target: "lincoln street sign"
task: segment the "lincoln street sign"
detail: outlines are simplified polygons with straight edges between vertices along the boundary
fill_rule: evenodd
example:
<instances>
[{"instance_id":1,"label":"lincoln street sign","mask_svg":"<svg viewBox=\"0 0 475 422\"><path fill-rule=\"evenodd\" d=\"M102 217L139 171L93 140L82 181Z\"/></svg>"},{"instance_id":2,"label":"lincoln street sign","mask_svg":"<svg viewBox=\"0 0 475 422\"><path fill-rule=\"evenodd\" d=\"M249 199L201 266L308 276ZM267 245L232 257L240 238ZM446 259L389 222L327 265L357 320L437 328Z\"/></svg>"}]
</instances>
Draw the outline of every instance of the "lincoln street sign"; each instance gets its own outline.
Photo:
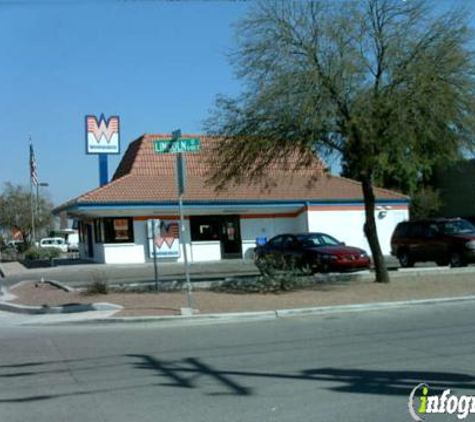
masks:
<instances>
[{"instance_id":1,"label":"lincoln street sign","mask_svg":"<svg viewBox=\"0 0 475 422\"><path fill-rule=\"evenodd\" d=\"M177 153L200 152L200 138L180 138L176 140L156 140L153 144L154 148L154 152L159 154L170 153Z\"/></svg>"}]
</instances>

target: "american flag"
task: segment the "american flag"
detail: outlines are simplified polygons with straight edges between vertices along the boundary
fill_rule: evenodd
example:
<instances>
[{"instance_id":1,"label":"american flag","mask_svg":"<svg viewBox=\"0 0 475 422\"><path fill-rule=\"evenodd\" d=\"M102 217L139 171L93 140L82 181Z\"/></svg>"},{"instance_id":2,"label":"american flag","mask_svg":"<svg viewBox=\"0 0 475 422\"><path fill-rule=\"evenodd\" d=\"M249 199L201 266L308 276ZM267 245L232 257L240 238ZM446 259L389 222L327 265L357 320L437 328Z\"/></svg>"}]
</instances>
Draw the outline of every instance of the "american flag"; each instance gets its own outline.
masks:
<instances>
[{"instance_id":1,"label":"american flag","mask_svg":"<svg viewBox=\"0 0 475 422\"><path fill-rule=\"evenodd\" d=\"M30 179L32 184L37 185L38 185L38 176L37 165L35 157L32 143L30 138Z\"/></svg>"}]
</instances>

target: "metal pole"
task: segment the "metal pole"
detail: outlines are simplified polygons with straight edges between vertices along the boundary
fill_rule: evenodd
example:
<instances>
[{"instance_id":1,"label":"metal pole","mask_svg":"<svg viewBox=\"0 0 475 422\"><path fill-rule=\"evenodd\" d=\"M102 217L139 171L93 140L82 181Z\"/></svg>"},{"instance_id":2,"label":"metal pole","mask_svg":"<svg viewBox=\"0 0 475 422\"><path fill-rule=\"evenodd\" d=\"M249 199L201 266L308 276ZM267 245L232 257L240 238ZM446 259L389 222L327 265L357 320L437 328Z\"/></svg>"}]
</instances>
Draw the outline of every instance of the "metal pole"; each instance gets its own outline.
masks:
<instances>
[{"instance_id":1,"label":"metal pole","mask_svg":"<svg viewBox=\"0 0 475 422\"><path fill-rule=\"evenodd\" d=\"M30 199L31 221L31 245L35 246L35 210L33 190L33 168L32 145L31 132L29 135L29 157L30 179Z\"/></svg>"},{"instance_id":2,"label":"metal pole","mask_svg":"<svg viewBox=\"0 0 475 422\"><path fill-rule=\"evenodd\" d=\"M31 179L30 182L30 198L31 218L31 244L34 245L35 243L35 226L34 207L34 202L33 189Z\"/></svg>"},{"instance_id":3,"label":"metal pole","mask_svg":"<svg viewBox=\"0 0 475 422\"><path fill-rule=\"evenodd\" d=\"M102 153L98 154L99 160L99 170L100 186L103 186L108 183L108 154Z\"/></svg>"},{"instance_id":4,"label":"metal pole","mask_svg":"<svg viewBox=\"0 0 475 422\"><path fill-rule=\"evenodd\" d=\"M157 234L156 225L157 221L155 219L153 220L152 221L152 230L153 240L152 238L153 246L153 252L154 266L155 286L155 290L158 291L158 272L157 261L156 240Z\"/></svg>"},{"instance_id":5,"label":"metal pole","mask_svg":"<svg viewBox=\"0 0 475 422\"><path fill-rule=\"evenodd\" d=\"M36 185L36 196L35 213L35 217L38 228L38 233L39 231L40 224L39 213L39 187L40 183L38 182Z\"/></svg>"},{"instance_id":6,"label":"metal pole","mask_svg":"<svg viewBox=\"0 0 475 422\"><path fill-rule=\"evenodd\" d=\"M188 306L190 309L194 309L194 303L192 290L192 286L190 278L188 260L187 256L186 239L185 235L186 233L186 228L184 223L183 206L183 198L182 200L183 193L181 189L179 192L179 204L180 226L180 238L182 241L184 258L185 266L185 273L187 289L187 296ZM182 156L182 153L179 153L179 156ZM178 158L182 160L182 157Z\"/></svg>"}]
</instances>

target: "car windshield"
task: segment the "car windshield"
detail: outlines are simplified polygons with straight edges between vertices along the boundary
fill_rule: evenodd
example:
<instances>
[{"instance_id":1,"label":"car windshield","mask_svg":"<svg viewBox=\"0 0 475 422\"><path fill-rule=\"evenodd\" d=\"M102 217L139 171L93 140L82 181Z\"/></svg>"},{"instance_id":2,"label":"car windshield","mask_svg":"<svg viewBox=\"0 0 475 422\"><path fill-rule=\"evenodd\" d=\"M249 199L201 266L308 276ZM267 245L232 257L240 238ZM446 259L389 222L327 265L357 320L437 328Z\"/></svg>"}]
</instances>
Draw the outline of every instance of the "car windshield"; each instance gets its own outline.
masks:
<instances>
[{"instance_id":1,"label":"car windshield","mask_svg":"<svg viewBox=\"0 0 475 422\"><path fill-rule=\"evenodd\" d=\"M456 221L445 222L440 225L441 231L445 234L471 234L475 233L475 228L472 224L465 220L454 220Z\"/></svg>"},{"instance_id":2,"label":"car windshield","mask_svg":"<svg viewBox=\"0 0 475 422\"><path fill-rule=\"evenodd\" d=\"M301 242L303 246L309 247L320 246L330 246L341 245L341 242L330 236L325 234L311 234L307 235L300 235L296 238Z\"/></svg>"}]
</instances>

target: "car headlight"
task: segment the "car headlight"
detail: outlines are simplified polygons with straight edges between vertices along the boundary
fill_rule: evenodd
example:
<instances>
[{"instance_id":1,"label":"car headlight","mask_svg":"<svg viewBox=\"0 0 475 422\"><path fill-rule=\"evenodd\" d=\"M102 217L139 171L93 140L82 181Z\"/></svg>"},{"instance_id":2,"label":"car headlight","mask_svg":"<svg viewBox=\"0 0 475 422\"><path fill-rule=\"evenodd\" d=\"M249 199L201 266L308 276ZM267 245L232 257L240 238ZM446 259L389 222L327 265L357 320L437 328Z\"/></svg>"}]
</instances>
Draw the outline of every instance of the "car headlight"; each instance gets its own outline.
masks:
<instances>
[{"instance_id":1,"label":"car headlight","mask_svg":"<svg viewBox=\"0 0 475 422\"><path fill-rule=\"evenodd\" d=\"M365 252L367 251L361 251L360 254L360 258L364 258L368 256L369 255Z\"/></svg>"},{"instance_id":2,"label":"car headlight","mask_svg":"<svg viewBox=\"0 0 475 422\"><path fill-rule=\"evenodd\" d=\"M321 259L325 261L331 261L339 259L337 257L337 256L329 254L323 254L322 256L321 254Z\"/></svg>"},{"instance_id":3,"label":"car headlight","mask_svg":"<svg viewBox=\"0 0 475 422\"><path fill-rule=\"evenodd\" d=\"M470 241L465 244L466 248L473 250L475 250L475 240L471 240L473 241Z\"/></svg>"}]
</instances>

